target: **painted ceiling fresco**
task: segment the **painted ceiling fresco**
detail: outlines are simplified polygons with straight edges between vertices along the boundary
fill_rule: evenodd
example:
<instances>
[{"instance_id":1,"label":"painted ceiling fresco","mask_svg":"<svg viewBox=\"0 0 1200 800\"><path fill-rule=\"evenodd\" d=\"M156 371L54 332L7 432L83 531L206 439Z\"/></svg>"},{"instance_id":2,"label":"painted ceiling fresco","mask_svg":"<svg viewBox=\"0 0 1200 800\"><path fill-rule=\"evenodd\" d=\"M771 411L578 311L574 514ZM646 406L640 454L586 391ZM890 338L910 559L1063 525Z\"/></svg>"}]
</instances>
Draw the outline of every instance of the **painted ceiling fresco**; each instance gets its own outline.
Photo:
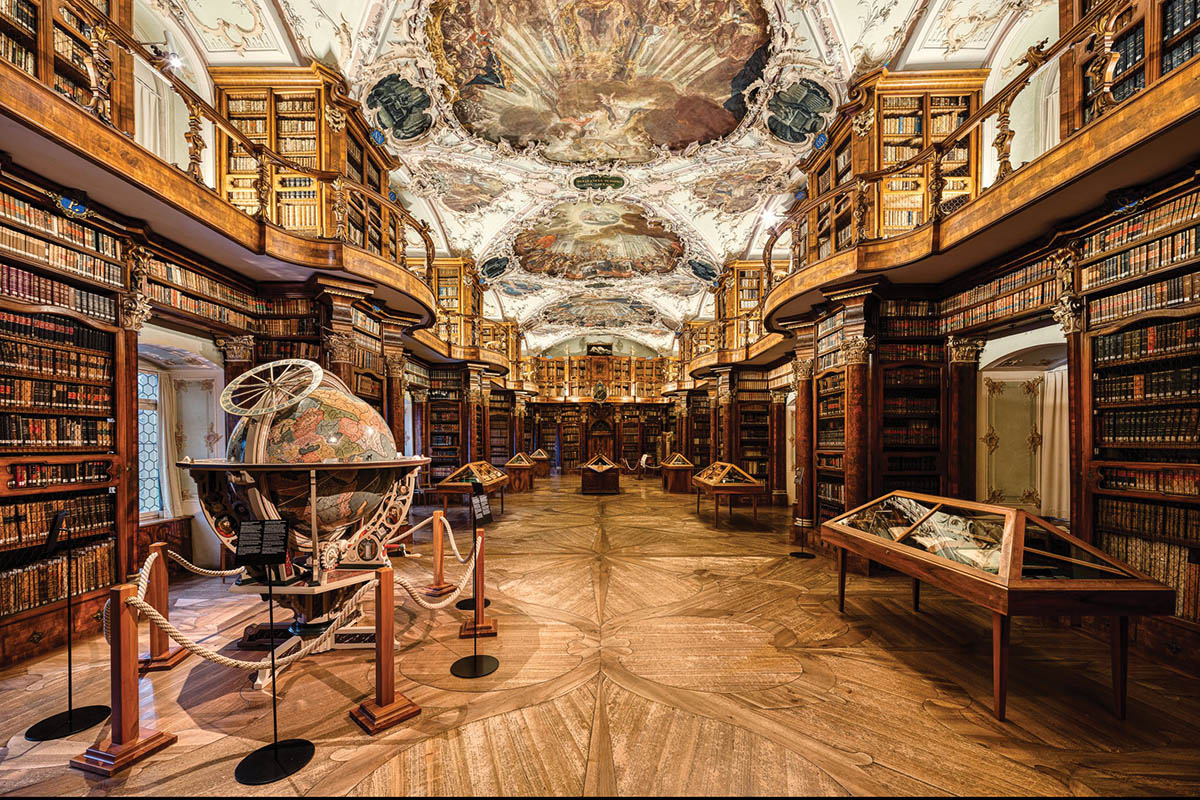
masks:
<instances>
[{"instance_id":1,"label":"painted ceiling fresco","mask_svg":"<svg viewBox=\"0 0 1200 800\"><path fill-rule=\"evenodd\" d=\"M523 269L532 274L581 280L596 278L628 278L634 275L663 274L676 270L684 251L681 241L660 224L649 221L641 209L626 203L598 203L576 202L559 204L552 209L547 220L523 231L514 238L513 251Z\"/></svg>"},{"instance_id":2,"label":"painted ceiling fresco","mask_svg":"<svg viewBox=\"0 0 1200 800\"><path fill-rule=\"evenodd\" d=\"M504 141L519 149L539 142L547 159L566 162L649 161L660 147L678 149L731 134L747 113L746 89L762 77L768 40L766 12L755 0L437 0L430 18L430 49L458 120L472 133L494 143Z\"/></svg>"},{"instance_id":3,"label":"painted ceiling fresco","mask_svg":"<svg viewBox=\"0 0 1200 800\"><path fill-rule=\"evenodd\" d=\"M310 57L340 70L401 163L392 185L417 215L432 222L442 253L470 253L484 270L486 314L520 320L531 352L586 328L562 303L603 298L607 330L654 347L671 347L673 323L712 315L712 295L705 290L728 259L759 257L766 230L804 184L799 166L822 138L856 77L885 65L894 70L989 66L1011 33L1050 0L458 0L135 0L143 14L156 14L211 64L300 63ZM655 321L647 325L639 303L655 309ZM618 222L595 224L619 205ZM615 297L634 301L623 314Z\"/></svg>"}]
</instances>

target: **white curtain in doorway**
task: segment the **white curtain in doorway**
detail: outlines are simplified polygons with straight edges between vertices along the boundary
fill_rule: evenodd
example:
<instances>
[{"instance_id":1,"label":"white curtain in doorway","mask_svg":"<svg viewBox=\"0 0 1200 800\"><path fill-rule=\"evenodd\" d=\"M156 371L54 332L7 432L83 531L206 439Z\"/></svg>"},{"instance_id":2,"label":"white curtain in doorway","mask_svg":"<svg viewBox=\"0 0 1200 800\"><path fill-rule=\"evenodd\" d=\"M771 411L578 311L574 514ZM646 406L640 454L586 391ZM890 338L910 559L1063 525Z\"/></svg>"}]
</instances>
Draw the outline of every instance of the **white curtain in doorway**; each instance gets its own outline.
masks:
<instances>
[{"instance_id":1,"label":"white curtain in doorway","mask_svg":"<svg viewBox=\"0 0 1200 800\"><path fill-rule=\"evenodd\" d=\"M183 503L181 481L181 470L175 466L180 459L180 445L179 436L182 432L179 415L178 395L175 384L169 373L161 372L159 384L159 414L162 462L159 473L165 477L165 507L164 512L166 516L175 516L183 513Z\"/></svg>"},{"instance_id":2,"label":"white curtain in doorway","mask_svg":"<svg viewBox=\"0 0 1200 800\"><path fill-rule=\"evenodd\" d=\"M1070 513L1069 406L1068 372L1065 368L1045 373L1042 413L1041 482L1041 515L1067 519Z\"/></svg>"}]
</instances>

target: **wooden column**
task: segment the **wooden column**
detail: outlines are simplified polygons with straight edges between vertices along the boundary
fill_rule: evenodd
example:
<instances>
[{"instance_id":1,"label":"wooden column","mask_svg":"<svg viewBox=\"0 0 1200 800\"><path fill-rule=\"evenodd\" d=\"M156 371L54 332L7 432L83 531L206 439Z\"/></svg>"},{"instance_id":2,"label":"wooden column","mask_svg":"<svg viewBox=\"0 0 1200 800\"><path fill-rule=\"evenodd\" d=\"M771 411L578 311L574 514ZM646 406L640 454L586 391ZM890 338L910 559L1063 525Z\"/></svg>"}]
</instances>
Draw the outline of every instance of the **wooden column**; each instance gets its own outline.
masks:
<instances>
[{"instance_id":1,"label":"wooden column","mask_svg":"<svg viewBox=\"0 0 1200 800\"><path fill-rule=\"evenodd\" d=\"M1084 540L1090 540L1093 535L1089 509L1085 508L1084 470L1085 426L1091 422L1082 418L1084 381L1086 365L1083 351L1082 312L1080 302L1073 293L1062 296L1053 313L1059 323L1067 342L1068 391L1070 404L1068 429L1070 478L1070 511L1073 527Z\"/></svg>"},{"instance_id":2,"label":"wooden column","mask_svg":"<svg viewBox=\"0 0 1200 800\"><path fill-rule=\"evenodd\" d=\"M255 348L254 336L250 335L216 339L216 344L222 351L224 359L224 381L226 385L250 369L254 366ZM228 439L240 418L232 414L225 414L225 422L226 438Z\"/></svg>"},{"instance_id":3,"label":"wooden column","mask_svg":"<svg viewBox=\"0 0 1200 800\"><path fill-rule=\"evenodd\" d=\"M111 731L109 736L70 761L70 766L86 771L109 777L178 740L174 734L140 728L137 667L138 657L138 632L136 611L125 601L137 595L137 587L131 584L122 584L110 588L110 657Z\"/></svg>"},{"instance_id":4,"label":"wooden column","mask_svg":"<svg viewBox=\"0 0 1200 800\"><path fill-rule=\"evenodd\" d=\"M968 339L950 336L947 341L949 360L947 411L947 475L946 492L948 496L971 500L975 498L977 425L978 365L984 342L980 339Z\"/></svg>"},{"instance_id":5,"label":"wooden column","mask_svg":"<svg viewBox=\"0 0 1200 800\"><path fill-rule=\"evenodd\" d=\"M386 412L386 419L396 443L398 452L403 452L406 433L405 410L407 383L406 370L408 357L402 351L385 354L385 367L387 375L385 408Z\"/></svg>"},{"instance_id":6,"label":"wooden column","mask_svg":"<svg viewBox=\"0 0 1200 800\"><path fill-rule=\"evenodd\" d=\"M515 395L514 400L513 427L511 438L511 454L514 455L525 450L524 431L527 412L527 399L522 395Z\"/></svg>"},{"instance_id":7,"label":"wooden column","mask_svg":"<svg viewBox=\"0 0 1200 800\"><path fill-rule=\"evenodd\" d=\"M794 431L796 500L794 512L793 540L800 544L813 535L815 527L814 492L814 472L815 464L813 442L814 416L813 363L812 357L799 357L800 347L793 363L793 388L796 394L795 409L795 427Z\"/></svg>"},{"instance_id":8,"label":"wooden column","mask_svg":"<svg viewBox=\"0 0 1200 800\"><path fill-rule=\"evenodd\" d=\"M717 419L720 425L719 432L715 429L714 434L718 439L718 461L733 462L736 450L735 445L736 439L734 398L735 400L734 378L731 367L726 367L715 371L717 376Z\"/></svg>"},{"instance_id":9,"label":"wooden column","mask_svg":"<svg viewBox=\"0 0 1200 800\"><path fill-rule=\"evenodd\" d=\"M676 395L673 401L675 416L675 450L690 460L693 460L690 431L690 421L688 411L687 394Z\"/></svg>"},{"instance_id":10,"label":"wooden column","mask_svg":"<svg viewBox=\"0 0 1200 800\"><path fill-rule=\"evenodd\" d=\"M869 499L871 466L870 459L871 416L870 353L874 346L873 337L848 334L842 344L845 361L846 402L845 431L845 508L850 509L863 504Z\"/></svg>"},{"instance_id":11,"label":"wooden column","mask_svg":"<svg viewBox=\"0 0 1200 800\"><path fill-rule=\"evenodd\" d=\"M769 463L769 486L771 493L771 501L774 505L787 506L786 473L787 438L786 417L788 390L771 390L770 395L771 402L769 418L769 444L771 456Z\"/></svg>"},{"instance_id":12,"label":"wooden column","mask_svg":"<svg viewBox=\"0 0 1200 800\"><path fill-rule=\"evenodd\" d=\"M484 456L479 452L480 446L480 432L486 424L486 408L481 409L484 398L481 386L482 377L480 370L469 368L466 377L464 414L465 426L464 434L466 439L465 448L467 462L480 460L484 460ZM486 446L486 440L482 443Z\"/></svg>"}]
</instances>

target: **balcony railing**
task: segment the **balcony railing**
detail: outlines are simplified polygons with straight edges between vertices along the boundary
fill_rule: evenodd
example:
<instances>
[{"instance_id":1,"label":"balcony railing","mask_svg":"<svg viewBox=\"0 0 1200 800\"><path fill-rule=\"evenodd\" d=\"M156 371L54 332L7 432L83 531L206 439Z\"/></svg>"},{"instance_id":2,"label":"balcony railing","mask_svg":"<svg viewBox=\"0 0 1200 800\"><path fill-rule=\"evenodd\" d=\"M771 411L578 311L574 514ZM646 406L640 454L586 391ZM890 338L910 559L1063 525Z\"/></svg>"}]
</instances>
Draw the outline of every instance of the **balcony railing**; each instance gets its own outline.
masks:
<instances>
[{"instance_id":1,"label":"balcony railing","mask_svg":"<svg viewBox=\"0 0 1200 800\"><path fill-rule=\"evenodd\" d=\"M942 162L950 151L961 147L990 120L995 120L995 135L990 145L996 150L997 169L994 181L981 192L981 196L1003 183L1023 167L1013 167L1010 150L1016 134L1012 127L1011 112L1014 102L1039 71L1069 52L1087 56L1086 72L1089 85L1086 115L1072 114L1071 118L1084 122L1070 132L1072 137L1088 127L1129 97L1117 98L1113 93L1115 74L1121 55L1113 48L1116 31L1137 3L1126 0L1101 0L1053 44L1046 46L1045 41L1030 47L1018 63L1021 68L1015 77L945 137L929 145L908 160L877 171L863 173L793 207L782 221L770 229L762 252L768 292L781 278L810 266L809 258L814 250L809 224L810 213L819 206L852 204L852 233L811 263L851 250L861 243L880 240L881 216L870 211L877 208L882 181L928 168L925 200L930 211L928 220L913 230L942 223L945 218L966 205L968 194L957 195L948 199L942 197L947 184ZM779 238L791 233L791 253L786 274L774 274L771 257Z\"/></svg>"},{"instance_id":2,"label":"balcony railing","mask_svg":"<svg viewBox=\"0 0 1200 800\"><path fill-rule=\"evenodd\" d=\"M364 244L354 240L346 222L350 207L374 206L380 213L381 240L378 250L363 248L418 276L429 286L433 285L434 244L427 224L381 193L350 178L338 171L316 169L297 163L263 144L252 140L172 72L165 58L151 52L89 3L66 0L71 9L89 25L90 53L85 57L91 97L83 106L100 122L112 127L111 99L115 80L113 68L115 50L122 51L148 65L162 77L187 108L189 125L183 137L187 147L188 164L183 170L196 182L209 188L202 171L203 153L211 145L204 136L205 121L210 122L217 135L226 137L255 161L257 168L253 184L258 206L249 212L252 217L288 230L270 199L276 173L282 170L311 177L332 201L332 213L327 220L323 214L315 239L344 242L360 247ZM407 254L409 230L416 234L425 251L423 263L411 264ZM296 234L312 238L312 229Z\"/></svg>"}]
</instances>

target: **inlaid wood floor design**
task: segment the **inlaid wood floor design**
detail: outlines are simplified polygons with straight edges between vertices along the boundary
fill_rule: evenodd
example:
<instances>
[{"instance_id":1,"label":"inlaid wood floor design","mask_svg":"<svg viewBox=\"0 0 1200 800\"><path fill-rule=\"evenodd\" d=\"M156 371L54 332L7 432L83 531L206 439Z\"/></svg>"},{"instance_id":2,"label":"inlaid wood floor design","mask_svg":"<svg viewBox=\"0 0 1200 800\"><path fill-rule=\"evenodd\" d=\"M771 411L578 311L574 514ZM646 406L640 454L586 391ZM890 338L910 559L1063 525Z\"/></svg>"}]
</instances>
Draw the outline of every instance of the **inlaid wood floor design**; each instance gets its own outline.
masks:
<instances>
[{"instance_id":1,"label":"inlaid wood floor design","mask_svg":"<svg viewBox=\"0 0 1200 800\"><path fill-rule=\"evenodd\" d=\"M801 561L787 557L784 510L763 508L757 527L746 511L713 530L710 504L698 520L693 497L663 494L654 483L623 478L621 496L580 496L577 477L542 481L536 494L508 497L506 514L488 530L487 581L501 635L480 645L500 660L499 672L474 682L451 677L448 666L472 647L456 635L463 612L424 612L407 603L397 610L399 688L423 707L421 716L373 739L349 722L348 711L373 690L371 658L366 651L326 653L288 670L280 678L280 735L310 737L317 745L315 762L287 783L258 789L236 786L231 777L238 759L270 738L270 696L250 689L245 675L194 660L141 682L144 723L179 734L180 742L114 780L100 780L65 768L66 761L102 734L99 728L66 742L31 745L21 735L27 726L56 708L65 689L63 653L0 674L0 790L22 794L413 795L640 794L1186 794L1200 793L1200 681L1131 653L1128 722L1111 716L1107 645L1076 630L1028 619L1014 623L1008 723L991 717L990 617L944 593L926 590L919 615L911 611L908 579L850 577L846 615L836 613L836 574L828 560ZM247 622L265 617L262 603L229 595L217 580L177 586L171 618L188 633L229 649ZM99 639L80 646L77 702L107 702L106 650ZM423 583L429 575L428 556L397 562L398 572ZM458 530L465 529L463 509L451 509Z\"/></svg>"}]
</instances>

